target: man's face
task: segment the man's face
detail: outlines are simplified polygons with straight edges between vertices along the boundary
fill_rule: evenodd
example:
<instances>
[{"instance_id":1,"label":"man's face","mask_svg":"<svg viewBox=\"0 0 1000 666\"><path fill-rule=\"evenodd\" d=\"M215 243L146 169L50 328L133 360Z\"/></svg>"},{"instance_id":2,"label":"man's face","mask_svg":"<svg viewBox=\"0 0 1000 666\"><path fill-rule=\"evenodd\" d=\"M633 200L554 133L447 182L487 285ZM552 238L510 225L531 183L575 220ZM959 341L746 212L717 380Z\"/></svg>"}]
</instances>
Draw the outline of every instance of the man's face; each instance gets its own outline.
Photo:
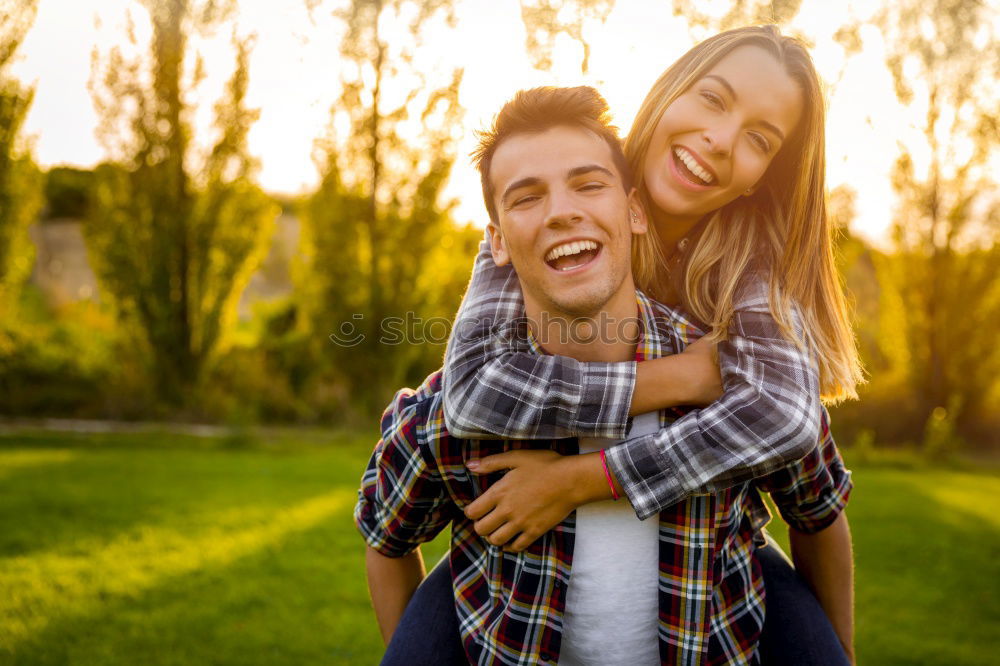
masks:
<instances>
[{"instance_id":1,"label":"man's face","mask_svg":"<svg viewBox=\"0 0 1000 666\"><path fill-rule=\"evenodd\" d=\"M514 264L529 309L571 317L595 316L621 289L632 291L630 252L633 234L646 232L646 219L633 191L626 194L609 146L598 136L582 128L558 126L540 133L515 135L503 141L494 154L490 170L500 228L490 225L493 255L496 265Z\"/></svg>"}]
</instances>

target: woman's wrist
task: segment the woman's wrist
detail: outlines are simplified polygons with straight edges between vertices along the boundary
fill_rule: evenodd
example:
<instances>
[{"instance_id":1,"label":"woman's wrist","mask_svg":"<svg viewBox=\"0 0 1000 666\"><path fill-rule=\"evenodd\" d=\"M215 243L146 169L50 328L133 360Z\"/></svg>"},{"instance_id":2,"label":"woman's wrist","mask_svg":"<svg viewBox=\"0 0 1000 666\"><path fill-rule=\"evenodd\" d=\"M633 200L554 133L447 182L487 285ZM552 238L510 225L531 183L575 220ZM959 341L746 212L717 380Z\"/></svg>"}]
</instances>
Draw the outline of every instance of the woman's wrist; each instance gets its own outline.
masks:
<instances>
[{"instance_id":1,"label":"woman's wrist","mask_svg":"<svg viewBox=\"0 0 1000 666\"><path fill-rule=\"evenodd\" d=\"M613 499L614 495L609 481L614 484L614 489L619 497L625 497L624 491L609 467L606 475L599 452L571 456L565 456L562 462L565 466L559 482L566 484L566 492L575 508L589 503Z\"/></svg>"}]
</instances>

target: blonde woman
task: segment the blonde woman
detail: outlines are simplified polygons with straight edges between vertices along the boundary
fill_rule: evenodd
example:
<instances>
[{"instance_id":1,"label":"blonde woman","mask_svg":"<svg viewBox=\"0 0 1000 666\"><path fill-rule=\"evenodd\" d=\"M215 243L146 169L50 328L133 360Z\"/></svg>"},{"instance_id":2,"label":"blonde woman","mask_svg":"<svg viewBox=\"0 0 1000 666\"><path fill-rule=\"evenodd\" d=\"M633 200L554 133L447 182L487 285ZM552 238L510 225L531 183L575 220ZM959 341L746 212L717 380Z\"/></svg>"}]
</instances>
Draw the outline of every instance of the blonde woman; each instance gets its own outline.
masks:
<instances>
[{"instance_id":1,"label":"blonde woman","mask_svg":"<svg viewBox=\"0 0 1000 666\"><path fill-rule=\"evenodd\" d=\"M444 372L446 426L453 437L526 439L576 437L626 440L599 453L571 456L516 450L469 465L476 474L509 469L505 477L465 510L483 537L518 552L583 504L625 496L641 520L686 500L699 526L684 525L682 539L708 528L718 558L756 556L767 511L755 493L740 502L735 515L713 516L713 495L746 481L772 473L830 441L826 413L819 401L853 397L861 372L834 263L824 200L824 109L817 75L805 47L769 26L738 29L717 35L694 47L660 77L642 105L624 147L651 224L634 249L633 268L638 287L661 302L684 309L709 334L682 354L641 363L584 364L564 357L529 355L525 337L517 333L524 302L509 268L496 268L484 244L449 343ZM810 580L846 654L852 655L851 568L846 520L842 516L821 531L848 551L840 567ZM630 416L685 405L701 405L649 434L628 439ZM578 248L549 262L552 269L571 274L600 259L600 248ZM785 647L770 662L827 663L822 656ZM753 525L754 542L728 543L720 524ZM792 531L793 549L818 547L814 535ZM784 610L781 603L768 603L768 619ZM844 654L829 655L830 663L843 663Z\"/></svg>"}]
</instances>

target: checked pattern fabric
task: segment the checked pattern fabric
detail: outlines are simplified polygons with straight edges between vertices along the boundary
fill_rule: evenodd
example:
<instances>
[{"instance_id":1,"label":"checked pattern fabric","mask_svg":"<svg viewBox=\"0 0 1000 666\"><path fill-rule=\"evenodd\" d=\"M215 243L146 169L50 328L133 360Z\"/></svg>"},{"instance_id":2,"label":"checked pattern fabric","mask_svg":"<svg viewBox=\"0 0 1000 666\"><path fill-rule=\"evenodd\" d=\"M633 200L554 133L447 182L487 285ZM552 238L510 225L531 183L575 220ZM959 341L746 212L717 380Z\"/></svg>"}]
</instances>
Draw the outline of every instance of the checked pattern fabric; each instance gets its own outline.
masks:
<instances>
[{"instance_id":1,"label":"checked pattern fabric","mask_svg":"<svg viewBox=\"0 0 1000 666\"><path fill-rule=\"evenodd\" d=\"M769 313L766 280L750 282L737 302L728 340L717 347L726 395L705 408L692 410L654 434L629 440L606 450L607 462L641 520L694 493L717 491L769 474L814 450L824 435L821 423L828 418L819 400L818 370L806 351L787 339ZM472 277L456 319L446 353L443 382L446 425L454 436L473 438L546 439L568 437L626 438L628 412L635 383L635 362L583 363L567 357L534 354L522 329L524 303L517 277L510 266L496 267L485 239L476 258ZM696 338L695 326L673 309L657 304L658 313Z\"/></svg>"},{"instance_id":2,"label":"checked pattern fabric","mask_svg":"<svg viewBox=\"0 0 1000 666\"><path fill-rule=\"evenodd\" d=\"M578 453L576 439L532 440L480 440L451 437L445 425L441 373L434 373L416 390L400 390L383 415L381 435L364 474L354 519L367 544L390 558L403 556L451 524L450 566L462 638L470 660L477 664L521 665L558 662L567 587L572 584L575 513L520 553L506 553L478 536L461 510L500 478L499 474L475 476L465 468L469 460L513 449L546 448L567 455ZM823 420L821 443L800 460L752 484L742 483L720 490L694 494L659 511L658 635L660 659L663 664L755 664L757 643L764 620L764 589L759 566L751 555L761 543L759 531L771 517L757 490L770 491L784 518L801 531L812 532L831 524L846 504L852 483ZM679 324L672 311L654 305L640 294L637 299L642 331L636 361L680 351L694 327ZM666 428L682 411L661 412L661 425ZM538 353L529 337L528 353Z\"/></svg>"}]
</instances>

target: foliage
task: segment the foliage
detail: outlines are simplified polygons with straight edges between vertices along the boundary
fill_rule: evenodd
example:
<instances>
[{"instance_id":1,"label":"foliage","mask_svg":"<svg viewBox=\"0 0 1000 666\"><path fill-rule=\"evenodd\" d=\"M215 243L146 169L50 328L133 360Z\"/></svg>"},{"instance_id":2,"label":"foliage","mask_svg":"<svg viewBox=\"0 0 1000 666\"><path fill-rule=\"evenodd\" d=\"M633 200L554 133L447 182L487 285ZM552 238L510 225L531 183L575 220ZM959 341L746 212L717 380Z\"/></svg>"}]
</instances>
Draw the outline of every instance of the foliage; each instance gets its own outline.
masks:
<instances>
[{"instance_id":1,"label":"foliage","mask_svg":"<svg viewBox=\"0 0 1000 666\"><path fill-rule=\"evenodd\" d=\"M112 297L126 325L135 326L150 356L154 383L170 402L182 403L224 340L224 334L234 318L237 297L264 254L277 209L252 181L257 165L247 151L247 135L259 112L245 108L250 40L234 36L235 68L224 95L215 108L217 139L202 164L196 164L189 118L192 110L186 98L202 77L200 63L189 73L189 32L210 30L229 16L233 3L146 0L153 36L148 57L129 59L117 47L102 59L96 52L92 93L101 121L102 138L115 163L97 171L92 210L86 229L91 259L105 292Z\"/></svg>"},{"instance_id":2,"label":"foliage","mask_svg":"<svg viewBox=\"0 0 1000 666\"><path fill-rule=\"evenodd\" d=\"M94 171L62 166L50 169L45 175L44 193L46 205L44 214L47 219L64 218L84 219L89 216L91 194L94 188Z\"/></svg>"},{"instance_id":3,"label":"foliage","mask_svg":"<svg viewBox=\"0 0 1000 666\"><path fill-rule=\"evenodd\" d=\"M386 322L451 316L457 307L474 251L473 233L457 229L448 214L454 202L442 202L442 192L454 161L455 129L461 120L458 93L463 71L417 65L427 52L420 49L427 30L447 28L454 19L451 2L370 1L356 0L333 12L346 29L341 41L342 93L330 123L348 126L346 137L330 136L317 144L317 162L322 178L318 191L302 206L304 259L298 278L302 327L316 365L330 370L316 373L315 381L326 386L331 372L354 388L354 401L373 409L382 406L400 383L414 381L440 363L443 339L435 345L423 344L422 330L402 341L386 342Z\"/></svg>"},{"instance_id":4,"label":"foliage","mask_svg":"<svg viewBox=\"0 0 1000 666\"><path fill-rule=\"evenodd\" d=\"M922 119L914 136L900 147L892 184L899 198L894 232L898 255L886 277L901 299L909 384L916 393L916 410L911 419L917 431L943 410L959 427L985 415L1000 369L1000 353L995 344L995 331L1000 319L1000 284L996 272L1000 234L1000 190L991 169L1000 155L1000 92L995 83L1000 73L1000 51L995 47L999 13L995 6L978 0L950 0L946 2L910 1L887 4L877 19L887 41L887 63L893 75L898 99Z\"/></svg>"},{"instance_id":5,"label":"foliage","mask_svg":"<svg viewBox=\"0 0 1000 666\"><path fill-rule=\"evenodd\" d=\"M582 47L581 74L588 75L591 50L590 43L584 34L585 24L594 22L603 23L615 6L615 0L579 0L569 3L565 3L554 0L520 0L522 21L525 27L526 42L525 46L535 68L543 70L550 70L552 66L552 54L557 38L564 34Z\"/></svg>"},{"instance_id":6,"label":"foliage","mask_svg":"<svg viewBox=\"0 0 1000 666\"><path fill-rule=\"evenodd\" d=\"M34 90L22 85L10 75L8 68L34 18L37 8L37 0L1 0L0 5L0 312L11 313L17 300L17 292L30 273L34 257L34 248L28 236L28 228L35 220L41 204L39 174L20 136L21 127L32 102Z\"/></svg>"},{"instance_id":7,"label":"foliage","mask_svg":"<svg viewBox=\"0 0 1000 666\"><path fill-rule=\"evenodd\" d=\"M690 0L675 0L673 7L674 15L684 16L690 25L700 30L702 39L715 33L742 26L772 23L781 25L789 22L798 14L803 0L734 0L728 4L728 9L723 13L705 11L703 3Z\"/></svg>"}]
</instances>

